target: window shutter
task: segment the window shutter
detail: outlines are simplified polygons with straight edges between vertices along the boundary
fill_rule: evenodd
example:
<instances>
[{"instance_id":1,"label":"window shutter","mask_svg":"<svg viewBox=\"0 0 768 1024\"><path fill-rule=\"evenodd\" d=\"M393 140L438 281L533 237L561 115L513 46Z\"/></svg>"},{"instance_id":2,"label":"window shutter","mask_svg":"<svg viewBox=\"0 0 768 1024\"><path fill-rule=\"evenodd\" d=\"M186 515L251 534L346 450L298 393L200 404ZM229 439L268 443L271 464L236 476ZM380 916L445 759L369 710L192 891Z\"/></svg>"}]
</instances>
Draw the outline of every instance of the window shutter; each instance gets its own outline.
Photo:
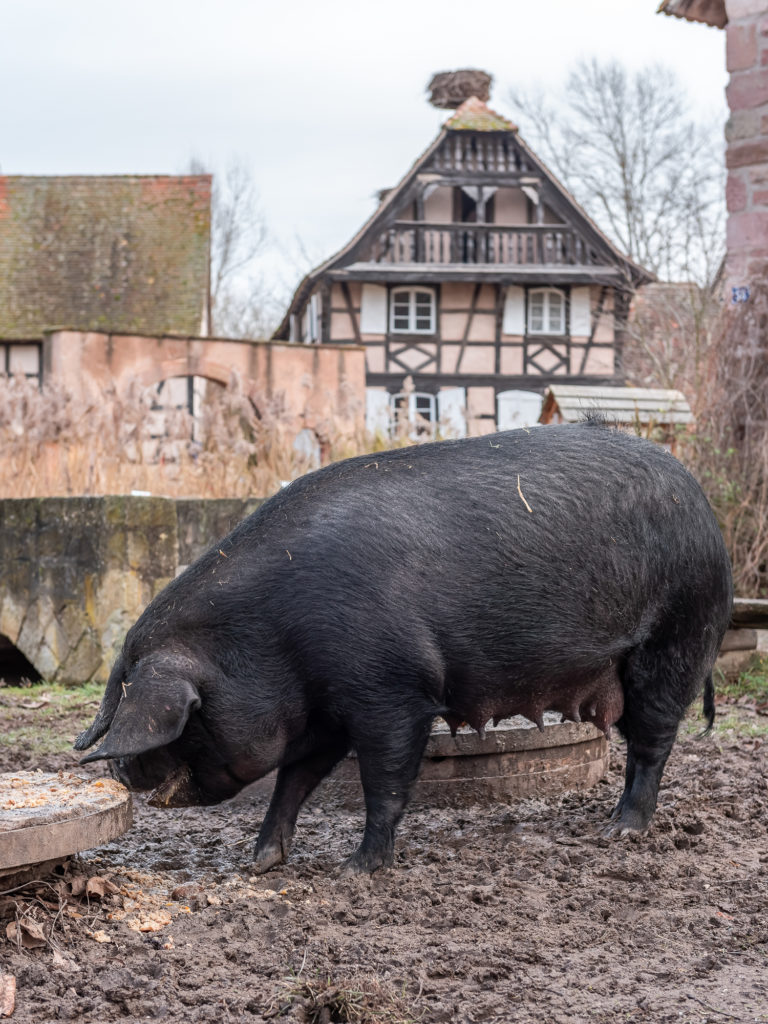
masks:
<instances>
[{"instance_id":1,"label":"window shutter","mask_svg":"<svg viewBox=\"0 0 768 1024\"><path fill-rule=\"evenodd\" d=\"M542 405L542 397L536 393L519 390L511 390L497 394L497 425L499 430L506 430L535 425L538 421Z\"/></svg>"},{"instance_id":2,"label":"window shutter","mask_svg":"<svg viewBox=\"0 0 768 1024\"><path fill-rule=\"evenodd\" d=\"M502 330L504 334L513 335L521 335L525 334L524 309L524 291L522 287L516 286L509 286L506 292L503 316Z\"/></svg>"},{"instance_id":3,"label":"window shutter","mask_svg":"<svg viewBox=\"0 0 768 1024\"><path fill-rule=\"evenodd\" d=\"M458 387L440 390L437 395L439 425L441 433L445 436L458 438L467 436L466 405L466 388Z\"/></svg>"},{"instance_id":4,"label":"window shutter","mask_svg":"<svg viewBox=\"0 0 768 1024\"><path fill-rule=\"evenodd\" d=\"M591 332L590 287L578 287L571 290L570 313L570 335L589 336Z\"/></svg>"},{"instance_id":5,"label":"window shutter","mask_svg":"<svg viewBox=\"0 0 768 1024\"><path fill-rule=\"evenodd\" d=\"M309 310L309 327L307 340L312 343L320 341L320 296L317 294L313 294L310 299Z\"/></svg>"},{"instance_id":6,"label":"window shutter","mask_svg":"<svg viewBox=\"0 0 768 1024\"><path fill-rule=\"evenodd\" d=\"M389 437L391 420L390 407L390 397L387 391L370 388L366 388L366 431L375 436Z\"/></svg>"},{"instance_id":7,"label":"window shutter","mask_svg":"<svg viewBox=\"0 0 768 1024\"><path fill-rule=\"evenodd\" d=\"M385 334L387 330L387 291L384 286L372 284L363 284L362 291L360 328L362 334Z\"/></svg>"}]
</instances>

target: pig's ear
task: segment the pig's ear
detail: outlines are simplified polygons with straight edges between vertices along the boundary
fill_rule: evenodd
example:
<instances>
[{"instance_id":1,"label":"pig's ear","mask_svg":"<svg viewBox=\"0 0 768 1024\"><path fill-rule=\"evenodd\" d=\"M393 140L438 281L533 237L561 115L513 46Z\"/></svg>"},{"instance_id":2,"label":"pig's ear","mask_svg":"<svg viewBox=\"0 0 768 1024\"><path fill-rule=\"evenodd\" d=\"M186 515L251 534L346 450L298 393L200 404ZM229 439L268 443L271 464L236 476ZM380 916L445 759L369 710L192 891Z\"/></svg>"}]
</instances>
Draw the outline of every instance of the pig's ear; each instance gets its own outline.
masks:
<instances>
[{"instance_id":1,"label":"pig's ear","mask_svg":"<svg viewBox=\"0 0 768 1024\"><path fill-rule=\"evenodd\" d=\"M201 701L197 690L187 679L173 678L160 679L139 675L131 683L124 686L124 695L112 719L107 737L100 747L80 760L80 765L100 759L133 756L170 743L180 736L192 711L200 707Z\"/></svg>"}]
</instances>

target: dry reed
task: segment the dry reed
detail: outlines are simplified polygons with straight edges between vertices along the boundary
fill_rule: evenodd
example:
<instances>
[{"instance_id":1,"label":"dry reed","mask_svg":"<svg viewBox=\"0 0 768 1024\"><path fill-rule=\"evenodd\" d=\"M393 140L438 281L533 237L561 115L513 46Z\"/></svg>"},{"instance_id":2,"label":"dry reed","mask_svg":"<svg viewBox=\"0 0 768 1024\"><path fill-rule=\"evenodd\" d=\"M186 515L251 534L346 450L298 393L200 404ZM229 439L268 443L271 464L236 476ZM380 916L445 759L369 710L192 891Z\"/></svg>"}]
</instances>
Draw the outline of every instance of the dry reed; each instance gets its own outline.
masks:
<instances>
[{"instance_id":1,"label":"dry reed","mask_svg":"<svg viewBox=\"0 0 768 1024\"><path fill-rule=\"evenodd\" d=\"M0 380L0 497L79 496L121 494L142 491L173 497L242 497L267 495L310 467L311 458L294 447L295 425L278 403L247 396L236 379L226 388L211 388L196 422L185 410L166 411L163 436L152 436L157 428L157 412L153 410L154 390L133 387L126 396L109 389L97 399L83 400L52 381L40 389L31 381L18 377ZM332 416L324 426L327 458L357 447L366 440L350 437L334 427Z\"/></svg>"}]
</instances>

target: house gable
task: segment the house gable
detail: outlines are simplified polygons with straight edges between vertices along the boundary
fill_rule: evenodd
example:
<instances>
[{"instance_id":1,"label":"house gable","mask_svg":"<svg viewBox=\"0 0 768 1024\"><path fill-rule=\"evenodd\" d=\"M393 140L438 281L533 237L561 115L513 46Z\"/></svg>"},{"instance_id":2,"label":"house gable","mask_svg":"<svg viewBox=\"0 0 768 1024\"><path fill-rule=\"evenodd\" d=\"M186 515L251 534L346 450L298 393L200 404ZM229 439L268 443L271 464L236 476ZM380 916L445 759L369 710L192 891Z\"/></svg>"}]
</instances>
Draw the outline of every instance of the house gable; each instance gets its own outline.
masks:
<instances>
[{"instance_id":1,"label":"house gable","mask_svg":"<svg viewBox=\"0 0 768 1024\"><path fill-rule=\"evenodd\" d=\"M439 279L466 280L480 276L489 281L507 281L512 276L521 281L541 281L543 276L557 277L583 284L597 280L631 288L653 277L621 253L519 136L515 126L472 96L449 118L440 134L394 189L388 190L378 208L348 245L303 280L275 337L289 337L291 316L301 307L317 281L327 275L336 280L398 281ZM487 211L490 200L495 204L493 222L474 216L475 228L457 215L455 193L463 192L470 206Z\"/></svg>"},{"instance_id":2,"label":"house gable","mask_svg":"<svg viewBox=\"0 0 768 1024\"><path fill-rule=\"evenodd\" d=\"M362 343L366 346L368 387L387 389L397 410L406 401L398 395L406 377L417 390L407 401L438 409L431 397L464 390L474 432L496 428L503 394L516 402L522 388L540 392L556 378L580 384L616 382L629 294L653 276L619 252L521 138L515 126L474 96L463 103L448 120L437 138L396 187L384 193L378 208L347 246L303 280L275 337L308 342Z\"/></svg>"}]
</instances>

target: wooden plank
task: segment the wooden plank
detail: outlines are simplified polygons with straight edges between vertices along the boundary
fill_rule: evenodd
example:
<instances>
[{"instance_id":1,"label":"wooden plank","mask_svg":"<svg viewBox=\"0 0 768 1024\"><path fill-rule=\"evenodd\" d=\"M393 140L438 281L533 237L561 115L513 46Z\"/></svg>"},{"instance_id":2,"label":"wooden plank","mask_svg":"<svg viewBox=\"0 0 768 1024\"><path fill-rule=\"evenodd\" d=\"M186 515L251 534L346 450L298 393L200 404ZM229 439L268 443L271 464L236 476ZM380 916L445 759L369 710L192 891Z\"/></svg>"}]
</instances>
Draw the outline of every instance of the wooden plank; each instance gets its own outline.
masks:
<instances>
[{"instance_id":1,"label":"wooden plank","mask_svg":"<svg viewBox=\"0 0 768 1024\"><path fill-rule=\"evenodd\" d=\"M374 264L360 264L329 272L328 277L335 282L342 280L398 284L402 285L459 282L473 282L480 279L488 283L508 283L558 287L568 284L609 284L616 274L608 268L574 268L563 266L538 266L522 261L518 264L488 264L462 265L454 263L448 265L428 264L418 265L382 263Z\"/></svg>"},{"instance_id":2,"label":"wooden plank","mask_svg":"<svg viewBox=\"0 0 768 1024\"><path fill-rule=\"evenodd\" d=\"M414 382L420 391L425 387L443 386L450 387L492 387L500 391L521 389L543 393L546 388L556 384L564 379L562 374L548 372L534 375L526 374L503 375L468 373L435 373L414 376ZM398 387L402 382L402 373L370 373L366 375L366 385L377 387ZM606 376L595 377L570 377L585 383L595 382L606 383Z\"/></svg>"},{"instance_id":3,"label":"wooden plank","mask_svg":"<svg viewBox=\"0 0 768 1024\"><path fill-rule=\"evenodd\" d=\"M470 305L470 309L462 336L460 347L456 363L456 371L461 372L461 363L465 353L469 334L474 317L478 301L482 286L482 282L477 282L475 285Z\"/></svg>"},{"instance_id":4,"label":"wooden plank","mask_svg":"<svg viewBox=\"0 0 768 1024\"><path fill-rule=\"evenodd\" d=\"M498 283L495 287L495 307L494 340L495 353L494 362L494 369L496 374L500 374L501 370L502 333L504 305L505 299L505 289Z\"/></svg>"},{"instance_id":5,"label":"wooden plank","mask_svg":"<svg viewBox=\"0 0 768 1024\"><path fill-rule=\"evenodd\" d=\"M345 302L347 314L348 313L352 326L355 341L358 345L363 343L358 320L355 309L352 302L349 284L345 281L341 281L341 288Z\"/></svg>"},{"instance_id":6,"label":"wooden plank","mask_svg":"<svg viewBox=\"0 0 768 1024\"><path fill-rule=\"evenodd\" d=\"M328 343L331 341L330 334L331 312L331 285L330 281L324 281L320 288L320 292L322 299L321 318L320 329L321 327L320 338L322 343Z\"/></svg>"},{"instance_id":7,"label":"wooden plank","mask_svg":"<svg viewBox=\"0 0 768 1024\"><path fill-rule=\"evenodd\" d=\"M735 626L741 628L745 627L757 629L768 629L768 599L758 599L734 597L731 623Z\"/></svg>"},{"instance_id":8,"label":"wooden plank","mask_svg":"<svg viewBox=\"0 0 768 1024\"><path fill-rule=\"evenodd\" d=\"M0 872L23 866L61 858L105 844L120 835L130 827L132 820L131 794L113 779L84 779L69 773L16 772L0 775Z\"/></svg>"},{"instance_id":9,"label":"wooden plank","mask_svg":"<svg viewBox=\"0 0 768 1024\"><path fill-rule=\"evenodd\" d=\"M614 370L617 375L622 373L623 366L623 352L628 330L627 325L629 312L630 296L625 290L615 287L613 300L614 320L615 325L614 334Z\"/></svg>"},{"instance_id":10,"label":"wooden plank","mask_svg":"<svg viewBox=\"0 0 768 1024\"><path fill-rule=\"evenodd\" d=\"M732 628L727 630L720 648L720 654L731 651L756 650L758 641L756 628Z\"/></svg>"}]
</instances>

